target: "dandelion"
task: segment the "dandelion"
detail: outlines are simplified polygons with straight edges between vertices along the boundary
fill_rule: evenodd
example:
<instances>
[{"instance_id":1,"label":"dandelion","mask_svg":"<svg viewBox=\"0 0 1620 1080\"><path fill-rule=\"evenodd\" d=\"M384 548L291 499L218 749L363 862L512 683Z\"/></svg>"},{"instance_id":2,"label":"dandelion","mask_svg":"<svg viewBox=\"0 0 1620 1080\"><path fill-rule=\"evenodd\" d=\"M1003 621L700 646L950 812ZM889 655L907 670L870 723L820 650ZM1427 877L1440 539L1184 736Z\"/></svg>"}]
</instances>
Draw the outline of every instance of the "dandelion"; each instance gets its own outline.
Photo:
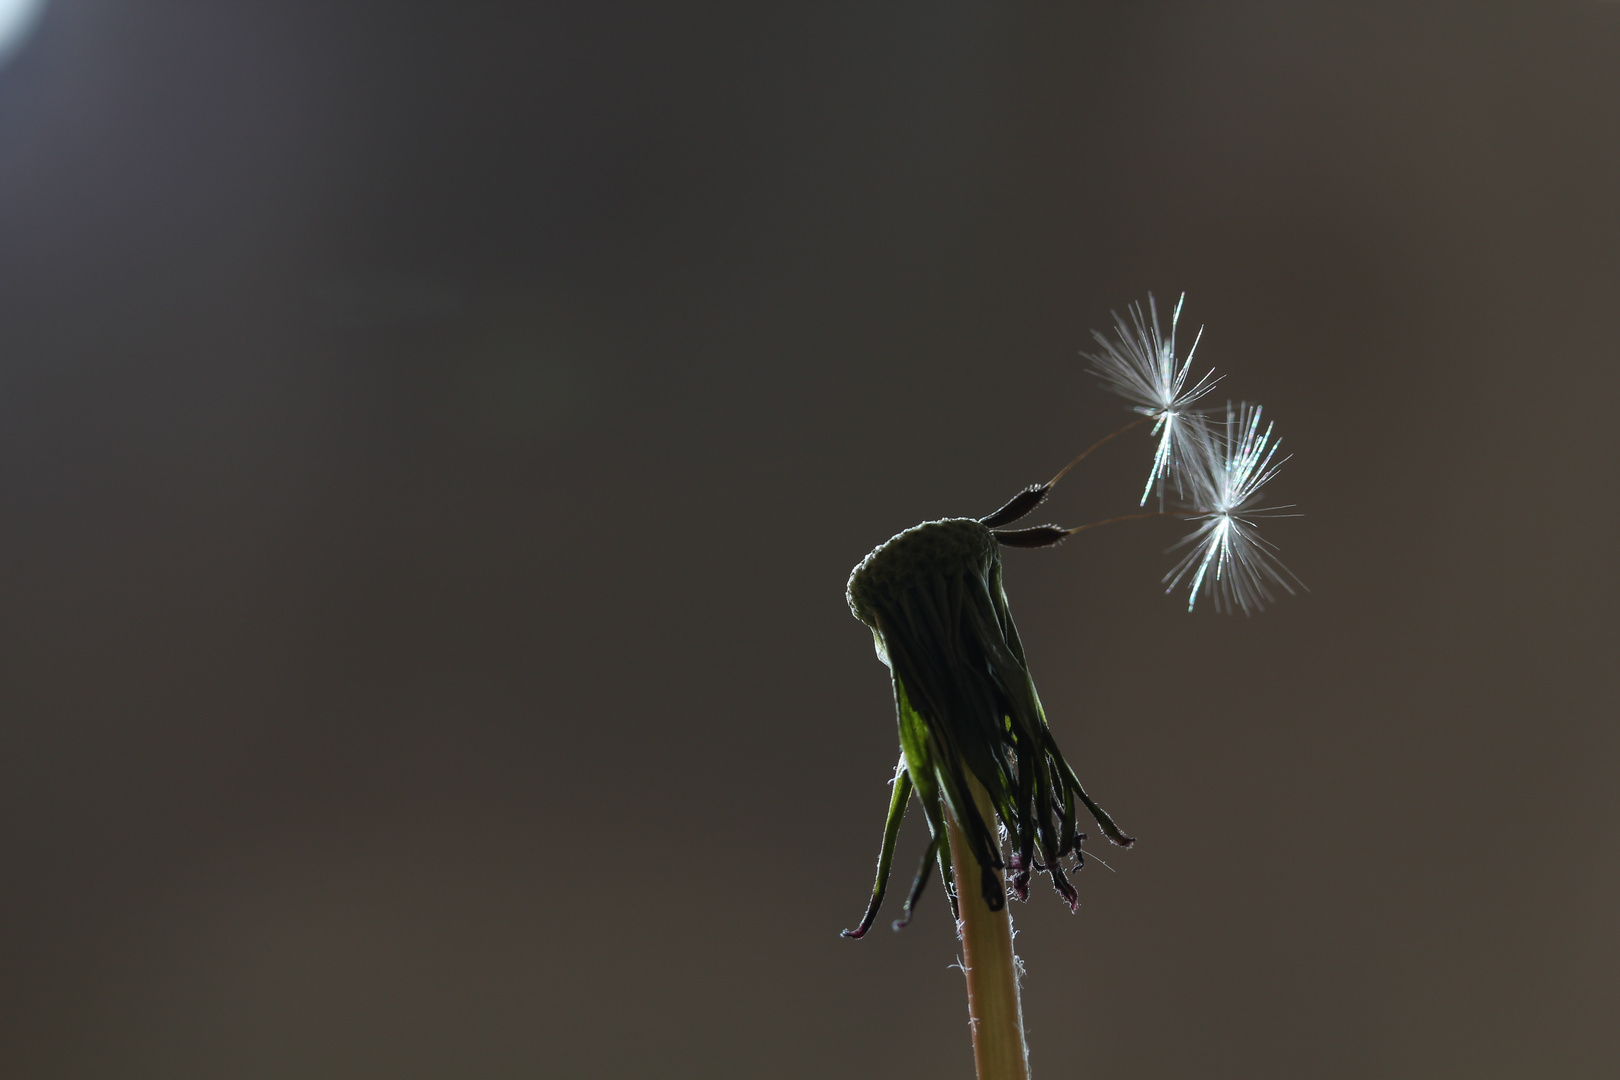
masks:
<instances>
[{"instance_id":1,"label":"dandelion","mask_svg":"<svg viewBox=\"0 0 1620 1080\"><path fill-rule=\"evenodd\" d=\"M1051 547L1086 529L1133 519L1174 516L1199 522L1179 545L1193 548L1165 578L1171 591L1187 580L1190 610L1202 591L1212 594L1218 609L1249 612L1272 600L1271 584L1292 592L1295 580L1255 530L1255 519L1283 507L1255 508L1259 492L1281 467L1271 425L1261 430L1260 406L1228 406L1224 427L1191 408L1215 383L1209 374L1187 389L1191 358L1176 362L1174 335L1182 303L1177 304L1166 343L1150 295L1148 320L1134 304L1129 325L1117 315L1118 345L1095 334L1105 351L1092 359L1106 386L1133 401L1140 417L1089 446L1045 484L1026 487L999 509L981 518L945 518L906 529L872 551L853 569L845 592L852 613L872 631L878 658L890 669L900 746L870 904L849 938L862 938L873 924L885 897L902 820L914 795L922 807L931 836L894 929L906 926L930 877L938 870L957 921L979 1080L1027 1080L1028 1066L1007 896L1027 899L1032 875L1044 872L1072 911L1080 900L1069 876L1083 866L1078 816L1083 806L1111 842L1128 847L1134 843L1087 793L1049 728L1003 588L1001 549ZM1043 503L1055 484L1087 456L1126 431L1152 420L1159 442L1143 499L1168 478L1188 501L1187 508L1127 513L1070 529L1053 524L1008 529Z\"/></svg>"},{"instance_id":2,"label":"dandelion","mask_svg":"<svg viewBox=\"0 0 1620 1080\"><path fill-rule=\"evenodd\" d=\"M844 936L858 939L870 928L883 901L901 821L914 792L927 818L931 838L895 929L905 926L936 864L959 924L976 1063L981 1080L1025 1080L1028 1072L1004 870L1014 894L1026 899L1032 871L1045 873L1073 911L1080 901L1061 863L1072 856L1071 873L1082 865L1076 804L1086 806L1110 840L1128 847L1133 842L1089 796L1053 738L1035 689L1002 584L1000 549L1003 537L1043 547L1067 535L1056 526L1011 531L993 527L1022 516L1017 507L1039 503L1026 492L984 519L953 518L923 523L897 535L869 554L851 573L846 595L852 611L872 632L878 657L891 671L901 748L871 901L860 924ZM1041 544L1028 543L1032 532L1047 537ZM1011 853L1003 858L1002 830Z\"/></svg>"},{"instance_id":3,"label":"dandelion","mask_svg":"<svg viewBox=\"0 0 1620 1080\"><path fill-rule=\"evenodd\" d=\"M924 523L900 533L868 555L852 572L846 594L852 612L873 631L876 652L891 672L902 749L872 902L860 925L845 936L863 937L882 903L893 844L911 792L915 789L933 836L896 928L905 925L936 861L950 891L954 887L944 810L951 809L980 868L978 886L988 908L999 911L1006 897L995 870L1011 869L1013 892L1026 899L1032 870L1049 874L1055 889L1074 909L1079 899L1060 862L1073 854L1079 866L1081 834L1076 829L1076 803L1086 806L1112 841L1128 846L1132 842L1089 796L1057 746L1032 681L1002 583L1000 544L1007 537L1016 545L1030 531L992 529L999 516L978 519L954 518ZM1010 864L1002 860L996 817L1009 834ZM976 787L989 793L992 814L981 813L973 796ZM1066 531L1047 525L1058 540Z\"/></svg>"},{"instance_id":4,"label":"dandelion","mask_svg":"<svg viewBox=\"0 0 1620 1080\"><path fill-rule=\"evenodd\" d=\"M1277 558L1277 548L1259 535L1255 520L1262 517L1295 516L1275 514L1286 506L1256 507L1261 490L1289 458L1276 459L1281 440L1273 440L1274 425L1268 423L1261 432L1262 407L1243 402L1236 410L1228 403L1224 426L1211 424L1188 477L1191 494L1190 517L1201 524L1175 547L1191 546L1190 552L1163 578L1171 592L1190 574L1188 608L1191 612L1201 590L1211 595L1218 610L1252 612L1275 600L1268 583L1275 584L1292 595L1298 580Z\"/></svg>"},{"instance_id":5,"label":"dandelion","mask_svg":"<svg viewBox=\"0 0 1620 1080\"><path fill-rule=\"evenodd\" d=\"M1218 380L1211 371L1188 387L1191 362L1202 332L1201 327L1184 361L1178 363L1175 353L1176 330L1185 296L1183 292L1173 311L1168 340L1162 336L1154 298L1149 294L1149 316L1145 321L1139 304L1129 305L1130 323L1114 312L1117 342L1094 330L1093 336L1103 351L1085 355L1092 363L1091 370L1109 390L1133 403L1135 411L1154 421L1153 434L1160 437L1150 474L1138 505L1144 505L1157 484L1162 499L1165 478L1170 478L1182 492L1181 480L1189 459L1196 458L1202 438L1202 417L1190 406L1211 391Z\"/></svg>"}]
</instances>

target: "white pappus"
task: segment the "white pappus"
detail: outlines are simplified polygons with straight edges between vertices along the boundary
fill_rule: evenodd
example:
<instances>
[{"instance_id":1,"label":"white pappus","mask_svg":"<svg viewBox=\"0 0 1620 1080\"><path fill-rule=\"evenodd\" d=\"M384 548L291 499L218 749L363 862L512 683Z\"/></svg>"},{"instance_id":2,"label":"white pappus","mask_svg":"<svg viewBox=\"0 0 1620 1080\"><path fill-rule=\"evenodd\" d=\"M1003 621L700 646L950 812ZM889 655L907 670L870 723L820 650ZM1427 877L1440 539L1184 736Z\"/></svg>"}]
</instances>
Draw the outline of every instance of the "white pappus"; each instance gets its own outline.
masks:
<instances>
[{"instance_id":1,"label":"white pappus","mask_svg":"<svg viewBox=\"0 0 1620 1080\"><path fill-rule=\"evenodd\" d=\"M1096 331L1091 332L1103 351L1084 355L1092 362L1091 370L1109 390L1132 402L1137 412L1155 420L1153 432L1159 439L1152 469L1138 505L1145 504L1157 483L1162 500L1164 478L1171 477L1179 493L1185 493L1182 476L1201 451L1203 418L1189 407L1212 390L1217 380L1211 371L1188 387L1191 361L1202 332L1201 327L1184 361L1178 363L1175 353L1176 329L1185 294L1181 295L1173 311L1168 340L1161 334L1155 301L1149 293L1149 316L1145 321L1139 303L1128 306L1130 322L1114 311L1117 342Z\"/></svg>"},{"instance_id":2,"label":"white pappus","mask_svg":"<svg viewBox=\"0 0 1620 1080\"><path fill-rule=\"evenodd\" d=\"M1297 516L1273 513L1288 506L1255 507L1261 488L1274 477L1287 458L1275 458L1281 442L1273 439L1273 424L1261 429L1262 407L1244 402L1235 408L1228 402L1224 425L1206 421L1183 471L1190 501L1186 515L1200 524L1171 550L1191 545L1192 550L1163 578L1171 592L1190 574L1188 610L1192 610L1201 590L1211 595L1218 610L1252 612L1275 599L1267 584L1276 584L1292 595L1296 584L1305 587L1277 558L1275 546L1258 535L1255 519L1262 517Z\"/></svg>"}]
</instances>

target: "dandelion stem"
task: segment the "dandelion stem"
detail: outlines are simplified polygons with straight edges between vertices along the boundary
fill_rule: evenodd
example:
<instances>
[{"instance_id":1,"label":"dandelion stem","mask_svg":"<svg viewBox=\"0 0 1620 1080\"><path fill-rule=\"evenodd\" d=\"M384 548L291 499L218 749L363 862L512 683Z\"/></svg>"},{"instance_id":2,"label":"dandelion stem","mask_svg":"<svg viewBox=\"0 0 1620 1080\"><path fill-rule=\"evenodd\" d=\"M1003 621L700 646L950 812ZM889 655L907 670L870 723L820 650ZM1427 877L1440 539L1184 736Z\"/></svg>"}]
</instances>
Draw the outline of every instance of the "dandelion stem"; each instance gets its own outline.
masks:
<instances>
[{"instance_id":1,"label":"dandelion stem","mask_svg":"<svg viewBox=\"0 0 1620 1080\"><path fill-rule=\"evenodd\" d=\"M1052 487L1066 475L1073 467L1090 454L1112 439L1146 422L1155 417L1148 415L1143 415L1100 439L1075 457L1046 484L1047 489Z\"/></svg>"},{"instance_id":2,"label":"dandelion stem","mask_svg":"<svg viewBox=\"0 0 1620 1080\"><path fill-rule=\"evenodd\" d=\"M1005 900L999 911L991 911L978 886L982 872L962 827L948 807L947 817L955 881L958 885L959 922L958 931L962 946L977 1080L1028 1080L1027 1048L1025 1043L1010 917ZM988 822L996 821L987 790L969 773L967 779L981 817Z\"/></svg>"}]
</instances>

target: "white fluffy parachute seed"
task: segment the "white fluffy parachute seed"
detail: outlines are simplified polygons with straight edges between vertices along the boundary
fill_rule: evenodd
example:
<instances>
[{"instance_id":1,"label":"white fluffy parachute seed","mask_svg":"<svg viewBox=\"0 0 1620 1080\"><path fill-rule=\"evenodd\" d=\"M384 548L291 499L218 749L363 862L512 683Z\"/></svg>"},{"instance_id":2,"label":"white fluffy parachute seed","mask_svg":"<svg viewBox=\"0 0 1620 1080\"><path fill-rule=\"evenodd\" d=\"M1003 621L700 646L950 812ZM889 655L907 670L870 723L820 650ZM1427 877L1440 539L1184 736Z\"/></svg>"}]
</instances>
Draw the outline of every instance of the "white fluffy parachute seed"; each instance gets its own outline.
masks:
<instances>
[{"instance_id":1,"label":"white fluffy parachute seed","mask_svg":"<svg viewBox=\"0 0 1620 1080\"><path fill-rule=\"evenodd\" d=\"M1183 292L1173 311L1168 339L1162 336L1154 298L1149 294L1149 316L1145 321L1139 303L1128 306L1129 321L1114 311L1117 342L1093 330L1102 352L1084 355L1092 362L1091 370L1107 389L1131 402L1137 412L1154 419L1153 434L1160 436L1153 466L1139 504L1145 504L1157 484L1162 499L1164 479L1170 478L1180 494L1185 492L1183 477L1193 459L1201 454L1203 418L1191 409L1192 404L1211 391L1218 380L1211 371L1188 387L1191 361L1202 332L1201 328L1184 361L1178 364L1175 353L1176 328L1185 296Z\"/></svg>"},{"instance_id":2,"label":"white fluffy parachute seed","mask_svg":"<svg viewBox=\"0 0 1620 1080\"><path fill-rule=\"evenodd\" d=\"M1273 424L1261 431L1262 407L1244 402L1235 409L1228 402L1224 425L1206 421L1202 436L1184 471L1190 505L1188 516L1200 524L1173 549L1191 545L1192 550L1163 578L1171 592L1190 574L1188 607L1191 611L1202 590L1211 595L1218 611L1251 613L1275 599L1268 586L1273 583L1293 595L1295 584L1305 587L1276 557L1276 547L1258 535L1257 518L1297 516L1274 513L1288 506L1255 507L1261 488L1274 477L1287 458L1275 459L1281 442L1273 440Z\"/></svg>"}]
</instances>

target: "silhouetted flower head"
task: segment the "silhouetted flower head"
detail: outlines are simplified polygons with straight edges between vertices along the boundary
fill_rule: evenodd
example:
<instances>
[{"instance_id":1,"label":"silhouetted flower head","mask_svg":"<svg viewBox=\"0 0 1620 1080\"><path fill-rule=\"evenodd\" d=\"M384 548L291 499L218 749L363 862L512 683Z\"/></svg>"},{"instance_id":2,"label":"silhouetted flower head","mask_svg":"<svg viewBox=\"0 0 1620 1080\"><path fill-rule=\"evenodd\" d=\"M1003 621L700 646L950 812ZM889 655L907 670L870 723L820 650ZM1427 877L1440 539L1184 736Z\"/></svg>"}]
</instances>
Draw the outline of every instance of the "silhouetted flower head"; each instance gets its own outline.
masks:
<instances>
[{"instance_id":1,"label":"silhouetted flower head","mask_svg":"<svg viewBox=\"0 0 1620 1080\"><path fill-rule=\"evenodd\" d=\"M911 791L916 790L933 837L908 899L902 926L936 861L949 889L952 884L944 807L948 804L984 873L979 885L990 908L999 910L1006 898L992 867L1010 869L1012 889L1025 898L1031 872L1048 872L1056 889L1073 908L1079 899L1060 862L1068 856L1081 865L1076 802L1088 808L1110 840L1126 845L1133 843L1089 797L1058 747L1047 724L1003 590L998 536L982 519L946 519L920 524L895 536L866 557L851 574L847 594L852 612L873 631L877 653L891 671L902 751L872 904L858 928L845 934L858 938L871 926L883 898L895 837ZM985 787L1008 838L1011 858L1004 863L996 822L981 818L968 785L969 774Z\"/></svg>"}]
</instances>

